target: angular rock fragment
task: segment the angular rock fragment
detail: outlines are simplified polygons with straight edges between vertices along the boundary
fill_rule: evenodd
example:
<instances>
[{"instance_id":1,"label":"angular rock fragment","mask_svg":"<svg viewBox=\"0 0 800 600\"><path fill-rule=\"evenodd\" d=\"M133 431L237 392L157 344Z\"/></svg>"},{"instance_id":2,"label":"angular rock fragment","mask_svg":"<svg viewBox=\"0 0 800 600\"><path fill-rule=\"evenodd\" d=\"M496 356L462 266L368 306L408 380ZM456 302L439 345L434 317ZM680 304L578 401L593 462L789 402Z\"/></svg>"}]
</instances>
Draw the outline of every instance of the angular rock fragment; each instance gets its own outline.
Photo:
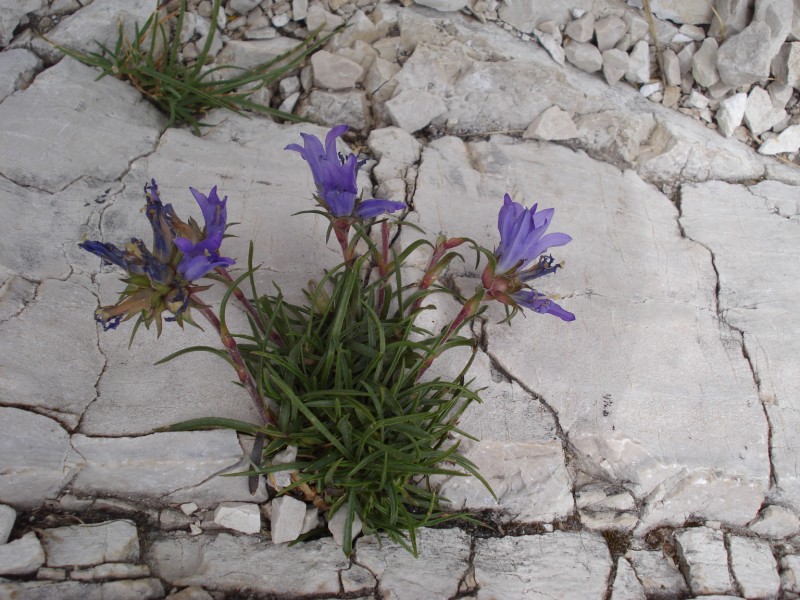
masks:
<instances>
[{"instance_id":1,"label":"angular rock fragment","mask_svg":"<svg viewBox=\"0 0 800 600\"><path fill-rule=\"evenodd\" d=\"M800 87L800 42L784 43L780 50L772 60L771 65L771 70L776 82L789 85L794 88Z\"/></svg>"},{"instance_id":2,"label":"angular rock fragment","mask_svg":"<svg viewBox=\"0 0 800 600\"><path fill-rule=\"evenodd\" d=\"M718 41L722 41L722 34L728 37L740 32L751 22L753 9L753 3L749 0L717 0L714 5L718 16L712 19L708 32L709 36L717 38Z\"/></svg>"},{"instance_id":3,"label":"angular rock fragment","mask_svg":"<svg viewBox=\"0 0 800 600\"><path fill-rule=\"evenodd\" d=\"M547 51L556 63L563 66L565 59L565 53L560 41L561 39L560 31L558 37L538 29L534 29L533 33L537 40Z\"/></svg>"},{"instance_id":4,"label":"angular rock fragment","mask_svg":"<svg viewBox=\"0 0 800 600\"><path fill-rule=\"evenodd\" d=\"M258 533L261 528L261 514L258 505L250 503L223 502L216 509L214 513L214 522L223 527L248 534Z\"/></svg>"},{"instance_id":5,"label":"angular rock fragment","mask_svg":"<svg viewBox=\"0 0 800 600\"><path fill-rule=\"evenodd\" d=\"M675 537L681 568L687 580L694 595L727 594L733 591L728 568L728 556L725 546L722 532L705 527L697 527L677 532Z\"/></svg>"},{"instance_id":6,"label":"angular rock fragment","mask_svg":"<svg viewBox=\"0 0 800 600\"><path fill-rule=\"evenodd\" d=\"M612 85L621 79L627 72L629 68L629 57L627 53L616 48L613 48L602 53L603 71L604 76L607 82Z\"/></svg>"},{"instance_id":7,"label":"angular rock fragment","mask_svg":"<svg viewBox=\"0 0 800 600\"><path fill-rule=\"evenodd\" d=\"M776 136L765 140L758 149L758 153L766 155L774 155L784 153L792 153L800 150L800 125L793 125L788 127Z\"/></svg>"},{"instance_id":8,"label":"angular rock fragment","mask_svg":"<svg viewBox=\"0 0 800 600\"><path fill-rule=\"evenodd\" d=\"M274 499L271 503L272 511L270 520L271 524L271 534L273 543L279 544L295 540L301 535L307 511L305 503L290 496L281 496Z\"/></svg>"},{"instance_id":9,"label":"angular rock fragment","mask_svg":"<svg viewBox=\"0 0 800 600\"><path fill-rule=\"evenodd\" d=\"M314 75L314 84L321 88L332 90L342 90L354 87L363 74L363 69L361 65L347 58L329 52L325 50L319 50L312 55L311 62Z\"/></svg>"},{"instance_id":10,"label":"angular rock fragment","mask_svg":"<svg viewBox=\"0 0 800 600\"><path fill-rule=\"evenodd\" d=\"M717 56L717 67L721 80L730 87L736 87L749 84L767 78L770 72L770 66L773 56L770 52L770 28L765 22L755 21L741 32L730 37L720 46ZM711 37L706 39L705 45Z\"/></svg>"},{"instance_id":11,"label":"angular rock fragment","mask_svg":"<svg viewBox=\"0 0 800 600\"><path fill-rule=\"evenodd\" d=\"M800 519L791 509L777 505L769 505L760 512L758 518L751 523L748 527L761 537L765 537L771 539L782 539L797 534L800 530Z\"/></svg>"},{"instance_id":12,"label":"angular rock fragment","mask_svg":"<svg viewBox=\"0 0 800 600\"><path fill-rule=\"evenodd\" d=\"M743 595L747 598L772 598L777 597L780 586L780 579L777 568L777 564L768 542L759 539L731 536L729 540L730 562L731 571Z\"/></svg>"},{"instance_id":13,"label":"angular rock fragment","mask_svg":"<svg viewBox=\"0 0 800 600\"><path fill-rule=\"evenodd\" d=\"M343 509L339 509L328 521L328 529L331 533L336 544L342 547L345 537L345 529L347 512ZM351 540L353 540L362 532L362 522L359 516L355 514L351 527Z\"/></svg>"},{"instance_id":14,"label":"angular rock fragment","mask_svg":"<svg viewBox=\"0 0 800 600\"><path fill-rule=\"evenodd\" d=\"M610 600L646 600L644 589L630 563L626 558L620 557L617 562L617 568L615 578L613 584Z\"/></svg>"},{"instance_id":15,"label":"angular rock fragment","mask_svg":"<svg viewBox=\"0 0 800 600\"><path fill-rule=\"evenodd\" d=\"M629 65L625 77L629 82L643 84L649 82L651 74L650 63L649 46L645 40L639 40L634 46L629 56Z\"/></svg>"},{"instance_id":16,"label":"angular rock fragment","mask_svg":"<svg viewBox=\"0 0 800 600\"><path fill-rule=\"evenodd\" d=\"M79 581L89 581L113 579L134 579L150 576L150 568L146 565L141 565L115 562L113 563L105 563L86 569L79 569L73 570L70 574L71 579Z\"/></svg>"},{"instance_id":17,"label":"angular rock fragment","mask_svg":"<svg viewBox=\"0 0 800 600\"><path fill-rule=\"evenodd\" d=\"M116 520L96 524L69 526L42 530L42 540L47 556L47 566L52 567L75 566L89 566L109 562L136 562L139 557L139 546L138 533L134 523L126 520Z\"/></svg>"},{"instance_id":18,"label":"angular rock fragment","mask_svg":"<svg viewBox=\"0 0 800 600\"><path fill-rule=\"evenodd\" d=\"M682 77L679 57L670 49L668 49L663 52L664 75L668 86L680 86Z\"/></svg>"},{"instance_id":19,"label":"angular rock fragment","mask_svg":"<svg viewBox=\"0 0 800 600\"><path fill-rule=\"evenodd\" d=\"M718 44L714 38L706 38L698 50L692 56L692 74L696 82L703 87L709 87L716 83L719 79L719 74L717 66L718 60Z\"/></svg>"},{"instance_id":20,"label":"angular rock fragment","mask_svg":"<svg viewBox=\"0 0 800 600\"><path fill-rule=\"evenodd\" d=\"M602 65L602 55L594 44L572 41L564 46L566 59L578 68L588 73L593 73L601 69Z\"/></svg>"},{"instance_id":21,"label":"angular rock fragment","mask_svg":"<svg viewBox=\"0 0 800 600\"><path fill-rule=\"evenodd\" d=\"M793 0L758 0L755 4L753 18L753 22L764 22L769 28L769 34L768 38L769 42L767 53L770 59L775 56L781 46L786 40L792 28L794 5Z\"/></svg>"},{"instance_id":22,"label":"angular rock fragment","mask_svg":"<svg viewBox=\"0 0 800 600\"><path fill-rule=\"evenodd\" d=\"M423 92L415 92L405 89L384 104L393 124L408 132L413 133L427 126L433 119L446 111L447 107L439 96Z\"/></svg>"},{"instance_id":23,"label":"angular rock fragment","mask_svg":"<svg viewBox=\"0 0 800 600\"><path fill-rule=\"evenodd\" d=\"M637 550L639 551L629 551L625 556L631 561L637 578L641 583L647 598L672 597L685 597L689 592L685 579L671 560L666 557L659 551Z\"/></svg>"},{"instance_id":24,"label":"angular rock fragment","mask_svg":"<svg viewBox=\"0 0 800 600\"><path fill-rule=\"evenodd\" d=\"M627 31L627 24L618 16L611 15L597 21L594 26L597 45L598 49L602 52L614 48L619 42Z\"/></svg>"},{"instance_id":25,"label":"angular rock fragment","mask_svg":"<svg viewBox=\"0 0 800 600\"><path fill-rule=\"evenodd\" d=\"M0 102L14 92L27 87L37 73L42 70L43 66L41 59L32 52L24 49L11 49L0 53Z\"/></svg>"},{"instance_id":26,"label":"angular rock fragment","mask_svg":"<svg viewBox=\"0 0 800 600\"><path fill-rule=\"evenodd\" d=\"M9 506L0 504L0 546L6 543L13 528L17 514L13 508Z\"/></svg>"},{"instance_id":27,"label":"angular rock fragment","mask_svg":"<svg viewBox=\"0 0 800 600\"><path fill-rule=\"evenodd\" d=\"M721 133L727 137L733 135L735 129L741 124L744 117L747 104L747 95L744 93L738 93L726 99L721 103L716 115L716 119Z\"/></svg>"},{"instance_id":28,"label":"angular rock fragment","mask_svg":"<svg viewBox=\"0 0 800 600\"><path fill-rule=\"evenodd\" d=\"M578 130L569 113L556 106L552 106L539 115L524 132L522 137L525 139L554 140L563 140L576 138L579 134Z\"/></svg>"},{"instance_id":29,"label":"angular rock fragment","mask_svg":"<svg viewBox=\"0 0 800 600\"><path fill-rule=\"evenodd\" d=\"M446 12L459 11L467 5L467 0L414 0L414 3L429 7L442 12Z\"/></svg>"},{"instance_id":30,"label":"angular rock fragment","mask_svg":"<svg viewBox=\"0 0 800 600\"><path fill-rule=\"evenodd\" d=\"M759 86L755 86L751 91L747 98L746 106L744 116L744 122L750 130L752 134L757 136L770 129L776 124L786 117L786 111L782 109L776 109L768 92Z\"/></svg>"},{"instance_id":31,"label":"angular rock fragment","mask_svg":"<svg viewBox=\"0 0 800 600\"><path fill-rule=\"evenodd\" d=\"M36 572L44 564L45 554L42 545L34 532L29 532L19 539L0 545L0 576L9 575L29 575Z\"/></svg>"},{"instance_id":32,"label":"angular rock fragment","mask_svg":"<svg viewBox=\"0 0 800 600\"><path fill-rule=\"evenodd\" d=\"M591 12L587 12L577 19L569 23L564 30L564 34L576 42L585 43L590 41L593 36L595 23L593 14Z\"/></svg>"},{"instance_id":33,"label":"angular rock fragment","mask_svg":"<svg viewBox=\"0 0 800 600\"><path fill-rule=\"evenodd\" d=\"M358 131L364 130L367 126L368 107L365 92L358 90L346 92L331 92L320 90L313 90L305 102L301 102L298 114L321 124L332 126L339 124L345 124Z\"/></svg>"}]
</instances>

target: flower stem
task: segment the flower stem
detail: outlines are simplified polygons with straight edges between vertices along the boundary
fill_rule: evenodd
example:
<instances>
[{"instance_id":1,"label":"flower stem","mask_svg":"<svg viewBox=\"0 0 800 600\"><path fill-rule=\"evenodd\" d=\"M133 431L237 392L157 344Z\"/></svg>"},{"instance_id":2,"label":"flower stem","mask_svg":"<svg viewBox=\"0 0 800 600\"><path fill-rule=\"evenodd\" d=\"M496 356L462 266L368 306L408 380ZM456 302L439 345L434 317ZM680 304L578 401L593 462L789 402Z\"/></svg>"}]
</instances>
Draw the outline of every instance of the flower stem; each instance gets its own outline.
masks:
<instances>
[{"instance_id":1,"label":"flower stem","mask_svg":"<svg viewBox=\"0 0 800 600\"><path fill-rule=\"evenodd\" d=\"M233 291L235 296L255 322L262 334L266 333L266 326L263 321L260 314L238 286ZM215 272L225 279L229 284L233 282L233 279L225 267L216 267ZM270 340L278 346L284 346L283 340L275 330L269 332Z\"/></svg>"},{"instance_id":2,"label":"flower stem","mask_svg":"<svg viewBox=\"0 0 800 600\"><path fill-rule=\"evenodd\" d=\"M213 326L220 336L221 341L234 365L239 381L248 392L264 424L277 425L276 408L273 402L262 397L245 365L235 340L226 327L222 326L217 316L208 306L199 310L209 323Z\"/></svg>"}]
</instances>

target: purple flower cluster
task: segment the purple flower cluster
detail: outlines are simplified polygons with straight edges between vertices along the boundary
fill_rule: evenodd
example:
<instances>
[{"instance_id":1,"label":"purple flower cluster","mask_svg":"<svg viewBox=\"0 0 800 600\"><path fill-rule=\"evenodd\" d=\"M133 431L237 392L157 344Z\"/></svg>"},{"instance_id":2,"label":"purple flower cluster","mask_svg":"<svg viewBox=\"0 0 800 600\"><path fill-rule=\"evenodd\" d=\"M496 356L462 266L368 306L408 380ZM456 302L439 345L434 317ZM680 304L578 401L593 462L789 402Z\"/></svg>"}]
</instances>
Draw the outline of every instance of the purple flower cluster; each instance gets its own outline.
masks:
<instances>
[{"instance_id":1,"label":"purple flower cluster","mask_svg":"<svg viewBox=\"0 0 800 600\"><path fill-rule=\"evenodd\" d=\"M164 204L160 198L155 180L145 186L146 202L145 212L153 232L152 252L148 249L142 240L134 238L122 248L99 241L85 241L78 246L98 256L106 263L115 264L128 272L127 287L116 305L99 308L95 317L106 330L116 328L120 321L140 314L147 325L155 319L160 329L162 311L169 310L174 316L166 319L181 321L192 302L192 282L218 267L226 267L235 263L234 259L220 256L219 251L226 225L226 198L220 201L215 186L208 196L190 188L203 213L205 226L203 230L192 220L187 224L177 216L171 204Z\"/></svg>"},{"instance_id":2,"label":"purple flower cluster","mask_svg":"<svg viewBox=\"0 0 800 600\"><path fill-rule=\"evenodd\" d=\"M336 151L336 140L349 129L347 125L340 125L335 127L326 135L324 148L321 141L313 135L301 133L305 145L291 144L284 149L298 152L307 162L311 170L317 189L319 199L324 208L335 218L354 217L361 219L369 219L384 213L389 213L404 209L406 205L402 202L379 199L358 200L357 196L358 192L356 181L358 171L363 164L353 153L345 158Z\"/></svg>"}]
</instances>

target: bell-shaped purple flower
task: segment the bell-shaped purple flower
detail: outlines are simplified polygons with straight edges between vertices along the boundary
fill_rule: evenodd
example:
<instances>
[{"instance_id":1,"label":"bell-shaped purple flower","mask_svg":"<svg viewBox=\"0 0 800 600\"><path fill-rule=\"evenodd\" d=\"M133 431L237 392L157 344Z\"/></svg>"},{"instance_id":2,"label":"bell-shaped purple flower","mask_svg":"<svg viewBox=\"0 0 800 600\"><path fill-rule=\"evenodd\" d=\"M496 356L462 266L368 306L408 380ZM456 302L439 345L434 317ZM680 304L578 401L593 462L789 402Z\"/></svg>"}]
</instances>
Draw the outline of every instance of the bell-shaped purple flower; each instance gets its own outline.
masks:
<instances>
[{"instance_id":1,"label":"bell-shaped purple flower","mask_svg":"<svg viewBox=\"0 0 800 600\"><path fill-rule=\"evenodd\" d=\"M501 240L495 252L498 259L495 273L503 274L513 270L520 272L549 248L566 245L572 239L569 235L561 233L545 234L555 210L551 208L537 212L538 203L528 210L516 202L512 201L509 195L505 193L504 204L499 213L498 224Z\"/></svg>"},{"instance_id":2,"label":"bell-shaped purple flower","mask_svg":"<svg viewBox=\"0 0 800 600\"><path fill-rule=\"evenodd\" d=\"M202 288L195 287L192 282L219 266L226 267L235 263L233 259L220 256L218 251L223 238L226 225L225 197L221 202L214 187L208 197L192 189L204 215L205 225L203 231L191 218L188 224L178 218L171 205L161 202L156 182L152 180L144 187L147 200L145 212L153 231L153 251L149 250L142 240L134 238L122 248L98 241L84 241L79 247L100 257L104 263L116 264L127 272L126 286L116 305L101 307L96 312L96 319L106 329L113 329L122 321L138 315L147 327L155 320L160 334L163 311L168 310L173 316L166 316L163 320L192 321L187 310L193 306L203 306L192 299L192 293Z\"/></svg>"},{"instance_id":3,"label":"bell-shaped purple flower","mask_svg":"<svg viewBox=\"0 0 800 600\"><path fill-rule=\"evenodd\" d=\"M566 245L573 238L563 233L546 233L554 213L552 208L537 212L538 204L529 209L511 200L509 195L505 194L504 203L499 213L498 226L501 240L495 251L495 264L488 264L481 278L488 299L494 299L509 306L527 308L538 313L555 315L565 321L573 321L575 316L544 295L529 287L528 282L554 272L561 266L554 263L552 256L543 254L548 248Z\"/></svg>"},{"instance_id":4,"label":"bell-shaped purple flower","mask_svg":"<svg viewBox=\"0 0 800 600\"><path fill-rule=\"evenodd\" d=\"M363 164L353 153L345 158L336 151L336 140L349 128L345 125L338 125L326 134L325 145L315 136L301 132L305 145L291 144L284 149L298 152L306 161L311 169L321 204L334 218L351 217L369 219L384 213L389 213L404 209L406 205L402 202L378 199L359 200L356 180L358 171Z\"/></svg>"}]
</instances>

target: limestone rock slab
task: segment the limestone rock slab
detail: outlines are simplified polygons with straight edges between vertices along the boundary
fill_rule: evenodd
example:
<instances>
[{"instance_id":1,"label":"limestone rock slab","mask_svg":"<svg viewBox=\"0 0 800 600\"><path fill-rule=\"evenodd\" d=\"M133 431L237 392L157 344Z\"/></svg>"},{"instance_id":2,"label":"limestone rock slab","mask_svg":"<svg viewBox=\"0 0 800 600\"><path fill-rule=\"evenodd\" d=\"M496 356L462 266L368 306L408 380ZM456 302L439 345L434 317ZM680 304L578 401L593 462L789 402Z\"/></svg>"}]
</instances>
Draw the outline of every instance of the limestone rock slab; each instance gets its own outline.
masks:
<instances>
[{"instance_id":1,"label":"limestone rock slab","mask_svg":"<svg viewBox=\"0 0 800 600\"><path fill-rule=\"evenodd\" d=\"M194 585L201 586L208 590L235 593L246 588L257 593L290 596L340 594L339 573L350 568L350 562L331 538L298 544L294 546L276 545L256 537L237 537L223 532L215 536L203 534L194 538L184 534L158 537L152 541L147 559L153 572L172 585L180 587ZM369 581L361 588L365 593L374 587L374 581ZM269 566L270 577L264 577L265 565Z\"/></svg>"},{"instance_id":2,"label":"limestone rock slab","mask_svg":"<svg viewBox=\"0 0 800 600\"><path fill-rule=\"evenodd\" d=\"M66 58L39 75L30 87L7 98L0 106L0 122L5 123L0 133L0 174L21 185L30 186L53 192L58 191L83 175L103 180L114 180L125 172L131 160L153 150L165 118L131 86L109 77L96 81L96 71L70 58Z\"/></svg>"},{"instance_id":3,"label":"limestone rock slab","mask_svg":"<svg viewBox=\"0 0 800 600\"><path fill-rule=\"evenodd\" d=\"M800 507L800 473L796 459L796 433L800 425L798 388L791 383L800 376L800 349L797 338L783 334L800 326L800 321L794 308L792 287L800 276L798 257L800 250L796 233L796 187L776 182L765 182L749 188L715 182L684 187L682 223L688 237L703 244L713 253L720 284L719 303L725 322L743 332L743 340L759 382L758 400L769 417L772 463L777 484L773 500L797 511ZM746 221L747 229L740 227Z\"/></svg>"},{"instance_id":4,"label":"limestone rock slab","mask_svg":"<svg viewBox=\"0 0 800 600\"><path fill-rule=\"evenodd\" d=\"M441 484L440 493L449 500L455 510L478 510L489 508L500 511L499 519L524 522L548 522L571 515L575 507L571 491L571 481L565 466L563 450L560 440L548 442L497 442L483 440L460 452L476 465L495 493L497 501L480 481L473 477L450 477Z\"/></svg>"},{"instance_id":5,"label":"limestone rock slab","mask_svg":"<svg viewBox=\"0 0 800 600\"><path fill-rule=\"evenodd\" d=\"M499 12L500 18L518 30L529 33L542 22L553 21L560 25L565 25L570 19L570 10L577 9L584 11L591 11L592 3L588 0L556 0L544 3L530 2L523 0L508 0L501 4Z\"/></svg>"},{"instance_id":6,"label":"limestone rock slab","mask_svg":"<svg viewBox=\"0 0 800 600\"><path fill-rule=\"evenodd\" d=\"M373 535L359 539L356 546L356 562L370 571L378 580L378 588L382 597L394 600L414 600L425 597L451 597L458 592L460 582L468 568L470 553L470 537L459 529L433 529L423 528L416 531L419 558L415 559L407 550L385 538L379 538Z\"/></svg>"},{"instance_id":7,"label":"limestone rock slab","mask_svg":"<svg viewBox=\"0 0 800 600\"><path fill-rule=\"evenodd\" d=\"M89 566L109 562L136 562L139 558L140 549L137 528L133 522L125 520L118 520L95 524L60 527L42 530L42 541L47 557L47 566L52 567L79 566Z\"/></svg>"},{"instance_id":8,"label":"limestone rock slab","mask_svg":"<svg viewBox=\"0 0 800 600\"><path fill-rule=\"evenodd\" d=\"M55 421L47 417L16 408L0 407L0 420L3 424L3 434L0 438L0 502L19 508L31 508L42 504L44 500L56 497L79 463L70 452L70 439L68 433Z\"/></svg>"},{"instance_id":9,"label":"limestone rock slab","mask_svg":"<svg viewBox=\"0 0 800 600\"><path fill-rule=\"evenodd\" d=\"M772 539L781 539L800 532L800 519L792 510L782 506L774 505L769 505L760 512L758 518L749 524L749 528L761 537Z\"/></svg>"},{"instance_id":10,"label":"limestone rock slab","mask_svg":"<svg viewBox=\"0 0 800 600\"><path fill-rule=\"evenodd\" d=\"M644 589L629 561L623 557L620 557L617 562L617 568L611 595L610 600L646 600Z\"/></svg>"},{"instance_id":11,"label":"limestone rock slab","mask_svg":"<svg viewBox=\"0 0 800 600\"><path fill-rule=\"evenodd\" d=\"M697 24L706 24L712 21L713 14L710 4L693 0L653 0L651 4L653 12L658 18L671 21L678 23ZM639 7L642 7L641 0L629 0L629 4Z\"/></svg>"},{"instance_id":12,"label":"limestone rock slab","mask_svg":"<svg viewBox=\"0 0 800 600\"><path fill-rule=\"evenodd\" d=\"M659 551L638 550L629 552L625 555L632 563L636 576L641 583L647 598L663 598L683 597L689 595L689 589L684 578L673 562Z\"/></svg>"},{"instance_id":13,"label":"limestone rock slab","mask_svg":"<svg viewBox=\"0 0 800 600\"><path fill-rule=\"evenodd\" d=\"M116 600L160 600L164 597L165 591L161 582L154 578L111 581L103 583L82 583L73 581L53 583L42 581L32 581L17 583L0 583L0 597L21 598L28 600L49 600L55 598L62 600L103 600L112 598Z\"/></svg>"},{"instance_id":14,"label":"limestone rock slab","mask_svg":"<svg viewBox=\"0 0 800 600\"><path fill-rule=\"evenodd\" d=\"M96 297L87 287L91 285L87 277L75 276L67 280L49 279L39 285L36 297L19 316L0 325L0 345L4 359L0 369L0 391L5 401L20 406L27 406L47 412L69 427L75 427L84 411L96 396L95 384L103 368L104 359L97 345L97 332L92 313L96 304ZM69 339L81 350L77 352L48 352L43 356L43 348L59 348L65 339ZM43 377L43 360L47 361L47 376ZM38 255L46 260L44 251Z\"/></svg>"},{"instance_id":15,"label":"limestone rock slab","mask_svg":"<svg viewBox=\"0 0 800 600\"><path fill-rule=\"evenodd\" d=\"M420 225L425 231L468 236L488 248L497 245L496 218L504 192L519 201L557 209L550 230L570 233L574 240L553 254L569 266L541 283L541 291L564 298L563 305L579 317L569 325L549 316L532 315L508 325L497 325L504 312L493 305L486 314L488 353L514 380L541 395L555 411L572 447L613 480L626 482L624 487L645 502L647 528L670 522L681 523L689 514L746 524L758 511L769 483L768 427L749 368L735 336L720 328L715 309L716 278L707 249L681 237L674 205L631 172L622 172L555 145L513 141L497 136L488 142L466 143L448 136L430 143L423 152L414 199ZM613 353L595 352L597 344L614 349ZM732 500L719 504L721 490ZM578 361L575 357L581 347L588 350ZM681 346L679 356L667 349ZM660 344L652 343L657 330Z\"/></svg>"},{"instance_id":16,"label":"limestone rock slab","mask_svg":"<svg viewBox=\"0 0 800 600\"><path fill-rule=\"evenodd\" d=\"M214 487L204 492L201 485L218 473L239 463L244 456L235 433L229 429L191 432L169 432L129 438L124 437L114 438L89 437L79 434L72 437L72 445L86 463L72 482L72 492L90 495L105 495L131 497L163 498L168 501L179 502L177 492L183 491L196 502L204 505L225 500L243 500L252 498L247 490L246 478L213 478Z\"/></svg>"},{"instance_id":17,"label":"limestone rock slab","mask_svg":"<svg viewBox=\"0 0 800 600\"><path fill-rule=\"evenodd\" d=\"M477 600L485 600L504 597L524 599L563 597L572 597L590 600L604 598L607 590L607 582L612 562L606 545L602 537L596 534L556 532L543 535L481 539L477 539L474 561L475 579L479 587L476 596Z\"/></svg>"}]
</instances>

